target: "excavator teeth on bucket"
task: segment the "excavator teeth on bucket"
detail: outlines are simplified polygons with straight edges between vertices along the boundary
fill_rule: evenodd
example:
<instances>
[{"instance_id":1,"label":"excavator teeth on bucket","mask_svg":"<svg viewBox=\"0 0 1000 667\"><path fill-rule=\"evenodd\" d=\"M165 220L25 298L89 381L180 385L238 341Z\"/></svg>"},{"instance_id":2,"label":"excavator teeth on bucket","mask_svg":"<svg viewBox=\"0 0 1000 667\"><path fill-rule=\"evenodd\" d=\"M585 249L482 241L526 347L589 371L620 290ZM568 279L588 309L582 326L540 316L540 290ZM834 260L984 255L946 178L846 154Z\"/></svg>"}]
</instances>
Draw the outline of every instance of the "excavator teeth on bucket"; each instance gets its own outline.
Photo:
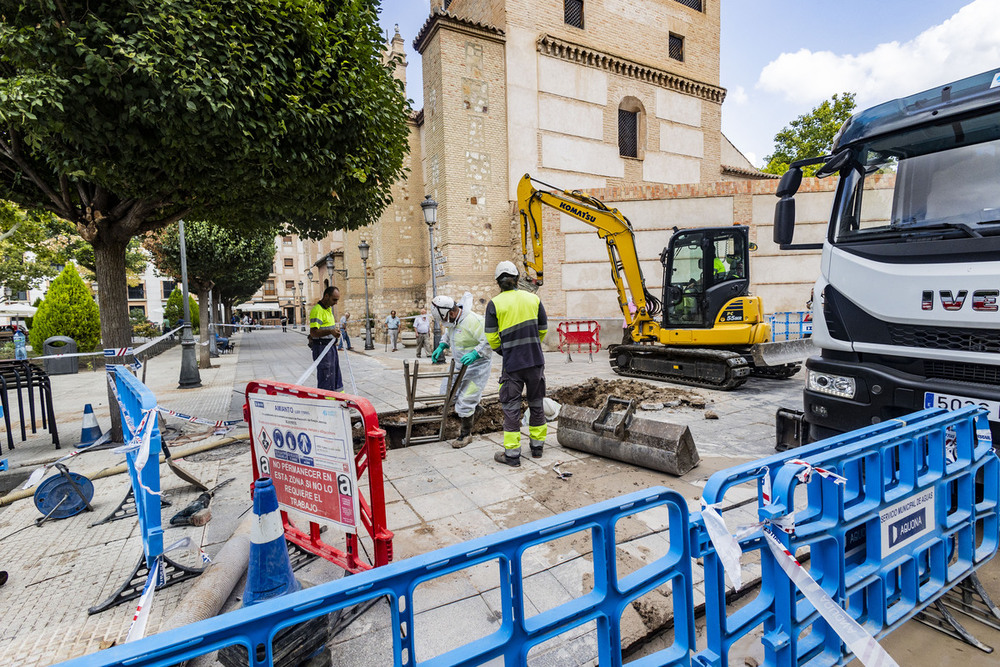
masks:
<instances>
[{"instance_id":1,"label":"excavator teeth on bucket","mask_svg":"<svg viewBox=\"0 0 1000 667\"><path fill-rule=\"evenodd\" d=\"M562 446L679 476L685 474L697 465L700 459L695 444L688 427L634 416L634 402L609 396L603 409L599 410L566 404L561 407L557 440ZM623 412L612 412L613 407L624 407Z\"/></svg>"}]
</instances>

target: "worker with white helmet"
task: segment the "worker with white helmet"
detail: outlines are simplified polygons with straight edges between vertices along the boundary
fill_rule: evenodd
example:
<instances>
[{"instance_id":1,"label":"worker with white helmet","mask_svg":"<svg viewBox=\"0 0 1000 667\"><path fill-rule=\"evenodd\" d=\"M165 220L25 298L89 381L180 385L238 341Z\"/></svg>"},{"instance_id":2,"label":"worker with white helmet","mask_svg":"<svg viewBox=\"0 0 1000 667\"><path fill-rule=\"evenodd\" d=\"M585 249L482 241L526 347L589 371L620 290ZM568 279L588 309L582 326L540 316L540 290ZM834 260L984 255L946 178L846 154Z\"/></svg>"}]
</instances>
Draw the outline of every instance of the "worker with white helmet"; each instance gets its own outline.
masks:
<instances>
[{"instance_id":1,"label":"worker with white helmet","mask_svg":"<svg viewBox=\"0 0 1000 667\"><path fill-rule=\"evenodd\" d=\"M541 458L547 431L543 402L545 397L544 358L541 343L547 334L547 317L539 298L535 294L517 289L518 271L511 261L503 261L496 266L495 277L501 292L487 304L485 320L486 336L492 348L502 356L503 364L500 382L500 400L504 414L503 452L495 453L495 461L511 466L520 466L520 437L522 392L526 395L529 408L529 442L532 458Z\"/></svg>"},{"instance_id":2,"label":"worker with white helmet","mask_svg":"<svg viewBox=\"0 0 1000 667\"><path fill-rule=\"evenodd\" d=\"M465 367L465 372L455 394L455 412L462 422L459 437L453 443L453 448L461 448L469 443L475 421L484 410L479 404L490 374L492 350L486 339L483 317L472 311L472 295L466 292L461 302L457 302L451 297L440 295L431 300L435 316L442 321L443 332L441 341L431 356L433 362L438 362L446 349L451 348L453 357Z\"/></svg>"}]
</instances>

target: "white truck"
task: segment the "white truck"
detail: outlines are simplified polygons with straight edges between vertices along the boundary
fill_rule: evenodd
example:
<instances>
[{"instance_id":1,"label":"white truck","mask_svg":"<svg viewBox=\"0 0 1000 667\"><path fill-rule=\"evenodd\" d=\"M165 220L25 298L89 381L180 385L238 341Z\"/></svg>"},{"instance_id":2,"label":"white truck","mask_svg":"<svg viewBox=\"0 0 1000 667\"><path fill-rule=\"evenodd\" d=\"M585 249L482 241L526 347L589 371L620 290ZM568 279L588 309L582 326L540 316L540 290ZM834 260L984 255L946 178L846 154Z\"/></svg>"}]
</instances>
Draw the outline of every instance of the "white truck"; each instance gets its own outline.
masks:
<instances>
[{"instance_id":1,"label":"white truck","mask_svg":"<svg viewBox=\"0 0 1000 667\"><path fill-rule=\"evenodd\" d=\"M812 339L819 352L807 360L803 413L780 409L778 417L778 449L813 441L934 406L952 409L973 403L987 407L995 442L1000 434L1000 68L867 109L853 116L839 131L830 155L793 163L778 185L773 239L784 250L822 248L821 274L814 287ZM816 175L839 178L827 233L823 243L792 243L795 220L794 196L801 182L803 165L823 164Z\"/></svg>"}]
</instances>

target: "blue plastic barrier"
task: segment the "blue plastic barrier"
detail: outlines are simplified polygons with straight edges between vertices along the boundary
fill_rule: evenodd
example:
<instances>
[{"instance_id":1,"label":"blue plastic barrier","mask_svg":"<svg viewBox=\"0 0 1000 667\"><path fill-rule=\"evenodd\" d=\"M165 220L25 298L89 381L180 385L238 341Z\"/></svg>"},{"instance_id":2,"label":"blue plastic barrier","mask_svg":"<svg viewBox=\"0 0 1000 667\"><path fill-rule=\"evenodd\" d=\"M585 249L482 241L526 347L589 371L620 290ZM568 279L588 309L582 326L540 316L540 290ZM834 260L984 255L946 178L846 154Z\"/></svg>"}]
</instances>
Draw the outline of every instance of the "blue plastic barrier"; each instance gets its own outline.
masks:
<instances>
[{"instance_id":1,"label":"blue plastic barrier","mask_svg":"<svg viewBox=\"0 0 1000 667\"><path fill-rule=\"evenodd\" d=\"M241 644L249 649L252 665L271 665L271 641L279 630L332 611L388 595L392 626L383 631L392 634L394 665L408 667L416 664L415 646L418 627L414 622L413 593L419 584L484 563L499 562L502 621L493 633L420 664L447 665L477 665L499 657L507 666L524 665L531 648L582 625L596 621L600 665L622 665L620 619L629 603L669 582L673 591L674 639L672 646L629 665L688 665L695 642L687 503L677 492L656 487L391 564L158 635L128 645L118 646L65 663L69 666L170 666L228 645ZM588 594L526 619L522 557L527 548L589 529L593 551L593 590ZM669 523L664 535L669 541L669 552L639 570L618 578L615 531L618 520L657 507L666 507Z\"/></svg>"},{"instance_id":2,"label":"blue plastic barrier","mask_svg":"<svg viewBox=\"0 0 1000 667\"><path fill-rule=\"evenodd\" d=\"M732 643L760 627L767 666L844 664L850 660L839 638L777 566L759 530L740 540L745 552L760 554L761 586L755 597L730 615L726 612L724 572L698 512L688 515L684 499L675 492L657 487L412 558L67 663L72 666L172 665L235 643L247 647L253 665L271 665L271 642L278 631L326 613L386 596L389 600L394 665L417 665L414 593L419 585L486 563L498 563L502 618L496 631L419 664L474 665L501 658L505 665L523 665L533 647L588 623L596 623L600 665L622 665L620 617L627 606L640 597L669 583L674 615L674 642L669 648L631 663L635 665L728 665ZM930 409L716 473L709 480L702 496L708 504L732 505L756 494L758 518L765 521L795 511L795 533L777 533L789 551L809 550L806 565L820 586L874 637L884 636L927 606L996 554L999 540L1000 464L993 449L983 408L972 406L955 412ZM528 548L589 530L593 562L593 589L586 595L528 618L525 613L523 554ZM618 520L657 507L666 507L668 552L643 568L618 579L615 530ZM707 647L695 654L691 558L704 558ZM792 461L797 458L847 478L843 485L817 475L804 484L795 476L803 469ZM771 503L761 501L764 477L771 481Z\"/></svg>"},{"instance_id":3,"label":"blue plastic barrier","mask_svg":"<svg viewBox=\"0 0 1000 667\"><path fill-rule=\"evenodd\" d=\"M142 422L143 411L154 410L152 417L154 423L150 441L148 461L141 474L141 481L135 467L136 451L126 454L128 469L134 494L147 566L152 569L156 559L163 553L163 532L161 522L161 505L159 496L144 490L159 492L160 487L159 468L159 458L161 450L161 439L155 412L157 402L154 394L125 368L119 365L111 365L106 369L113 377L118 395L128 417L122 419L123 438L127 442L137 434L133 431Z\"/></svg>"},{"instance_id":4,"label":"blue plastic barrier","mask_svg":"<svg viewBox=\"0 0 1000 667\"><path fill-rule=\"evenodd\" d=\"M784 466L774 478L772 511L775 516L795 511L795 535L780 535L789 550L808 549L810 573L832 598L847 601L846 610L876 638L891 632L996 554L998 543L998 460L989 437L989 426L983 408L972 407L900 429L888 443L867 442L801 457L810 464L832 470L848 479L842 487L814 476L799 497L795 466ZM770 665L799 665L822 654L819 664L837 664L842 657L841 639L775 568L764 567L763 586L775 592L774 619L763 639ZM954 436L955 460L948 461L946 442Z\"/></svg>"},{"instance_id":5,"label":"blue plastic barrier","mask_svg":"<svg viewBox=\"0 0 1000 667\"><path fill-rule=\"evenodd\" d=\"M987 439L976 438L975 419L988 435L988 426L980 408L972 407L958 411L926 410L720 472L709 478L703 497L708 504L732 504L725 493L752 482L757 488L759 517L766 520L795 510L796 535L776 532L791 552L807 546L809 571L835 600L848 600L848 611L876 637L888 634L997 552L997 525L998 463ZM727 664L732 643L763 625L766 665L835 664L842 664L841 642L774 563L759 531L739 541L745 553L760 552L762 584L755 598L728 616L725 607L725 576L721 562L708 540L700 516L692 515L695 556L704 556L705 572L707 648L693 657L696 663L707 665ZM939 505L952 489L960 489L963 499L933 535L924 536L911 546L925 560L930 552L936 569L916 567L913 559L902 565L897 555L883 561L868 544L881 536L874 522L880 511L935 485L947 489L935 495ZM842 487L815 475L802 493L796 496L798 466L783 465L796 458L843 475L848 482ZM945 466L945 439L950 428L958 442L958 460ZM765 511L760 494L764 475L771 479L773 505ZM912 571L919 571L924 581L916 598L910 599ZM968 541L978 527L985 529L983 540L971 553ZM962 539L957 549L942 549L940 545L958 534ZM939 564L942 553L954 561L942 577ZM973 503L973 479L979 482L981 496ZM905 568L907 585L894 584ZM875 582L878 578L887 583L880 590ZM887 595L877 600L876 589ZM893 611L877 612L888 605Z\"/></svg>"},{"instance_id":6,"label":"blue plastic barrier","mask_svg":"<svg viewBox=\"0 0 1000 667\"><path fill-rule=\"evenodd\" d=\"M782 311L767 315L772 334L772 341L779 341L803 338L812 333L812 323L811 319L807 321L807 316L812 314L808 311Z\"/></svg>"}]
</instances>

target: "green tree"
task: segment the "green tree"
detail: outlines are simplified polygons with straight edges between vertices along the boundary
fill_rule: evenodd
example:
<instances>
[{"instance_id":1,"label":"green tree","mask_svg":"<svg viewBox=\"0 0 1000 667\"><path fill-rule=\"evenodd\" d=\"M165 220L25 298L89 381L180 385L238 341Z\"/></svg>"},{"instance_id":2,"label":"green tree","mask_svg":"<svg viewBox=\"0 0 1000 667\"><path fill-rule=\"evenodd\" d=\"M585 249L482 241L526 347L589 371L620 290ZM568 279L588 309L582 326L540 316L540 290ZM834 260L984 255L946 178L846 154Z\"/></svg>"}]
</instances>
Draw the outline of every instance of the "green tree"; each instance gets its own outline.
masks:
<instances>
[{"instance_id":1,"label":"green tree","mask_svg":"<svg viewBox=\"0 0 1000 667\"><path fill-rule=\"evenodd\" d=\"M164 317L169 320L171 324L171 329L177 326L184 320L183 305L183 297L181 287L175 287L169 296L164 309ZM200 322L198 303L190 293L189 295L189 308L193 330L197 332L199 328Z\"/></svg>"},{"instance_id":2,"label":"green tree","mask_svg":"<svg viewBox=\"0 0 1000 667\"><path fill-rule=\"evenodd\" d=\"M80 276L73 264L67 264L61 273L52 282L33 319L29 340L34 350L40 352L45 340L52 336L68 336L75 340L81 352L93 351L100 341L100 319L98 307L89 289Z\"/></svg>"},{"instance_id":3,"label":"green tree","mask_svg":"<svg viewBox=\"0 0 1000 667\"><path fill-rule=\"evenodd\" d=\"M800 159L823 156L829 153L833 146L833 139L841 127L852 115L856 107L854 93L835 94L810 112L796 118L774 136L775 151L765 158L767 164L761 171L779 175L785 173L792 162ZM807 176L812 176L821 165L815 165L803 168L803 173Z\"/></svg>"},{"instance_id":4,"label":"green tree","mask_svg":"<svg viewBox=\"0 0 1000 667\"><path fill-rule=\"evenodd\" d=\"M41 280L57 276L67 259L61 252L60 223L52 214L37 211L27 212L11 202L0 200L0 284L14 291L26 291L36 286Z\"/></svg>"},{"instance_id":5,"label":"green tree","mask_svg":"<svg viewBox=\"0 0 1000 667\"><path fill-rule=\"evenodd\" d=\"M104 344L125 347L130 338L126 291L126 250L132 237L167 227L182 218L209 219L242 232L272 227L275 220L287 221L301 235L315 239L334 229L352 229L374 222L391 199L391 185L401 177L408 138L408 109L401 83L390 75L396 63L382 64L383 40L377 21L378 0L191 0L165 3L161 0L6 0L0 23L0 126L0 195L27 209L45 209L74 224L79 235L94 248Z\"/></svg>"},{"instance_id":6,"label":"green tree","mask_svg":"<svg viewBox=\"0 0 1000 667\"><path fill-rule=\"evenodd\" d=\"M184 224L189 288L197 291L201 321L209 321L209 296L215 287L242 286L252 294L263 285L271 271L276 250L274 241L277 228L267 229L246 234L238 234L206 221L186 220ZM178 227L172 226L146 237L145 247L153 255L158 269L179 279L181 272L181 261ZM209 346L203 344L200 348L200 368L210 368ZM201 333L202 341L207 343L210 333L207 326Z\"/></svg>"}]
</instances>

